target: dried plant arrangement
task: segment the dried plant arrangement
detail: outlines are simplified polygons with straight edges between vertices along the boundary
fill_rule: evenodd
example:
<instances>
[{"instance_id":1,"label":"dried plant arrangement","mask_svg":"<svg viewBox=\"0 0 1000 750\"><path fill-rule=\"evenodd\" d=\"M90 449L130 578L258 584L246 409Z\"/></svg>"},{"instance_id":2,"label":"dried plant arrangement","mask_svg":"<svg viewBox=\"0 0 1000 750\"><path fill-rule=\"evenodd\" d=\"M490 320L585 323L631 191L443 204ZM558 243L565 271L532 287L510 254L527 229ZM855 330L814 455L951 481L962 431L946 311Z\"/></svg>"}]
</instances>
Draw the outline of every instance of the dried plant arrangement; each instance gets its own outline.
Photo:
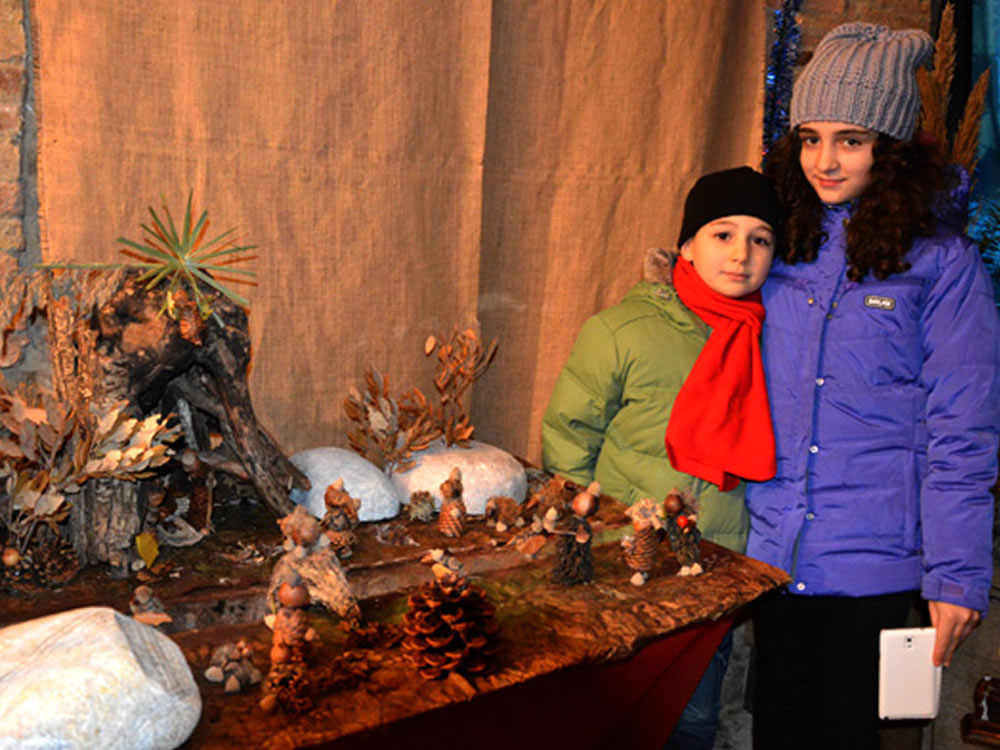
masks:
<instances>
[{"instance_id":1,"label":"dried plant arrangement","mask_svg":"<svg viewBox=\"0 0 1000 750\"><path fill-rule=\"evenodd\" d=\"M16 567L37 537L36 532L41 528L48 529L48 542L61 539L61 525L69 516L72 497L81 491L83 483L93 479L108 478L132 481L149 476L155 468L165 463L171 455L168 444L179 435L179 426L170 426L158 413L142 420L127 416L124 402L102 406L92 403L86 412L79 411L41 387L22 384L9 390L0 374L0 478L4 483L0 493L0 523L6 530L6 547L15 551L3 554L6 567Z\"/></svg>"},{"instance_id":2,"label":"dried plant arrangement","mask_svg":"<svg viewBox=\"0 0 1000 750\"><path fill-rule=\"evenodd\" d=\"M149 291L166 280L168 286L160 312L177 319L180 312L175 306L175 296L182 287L186 288L203 320L207 320L213 312L212 301L202 287L207 286L243 307L249 307L249 301L225 285L221 281L252 283L245 278L215 278L212 274L236 274L243 277L255 277L255 272L232 265L252 259L245 252L254 249L256 245L237 245L232 235L236 228L231 228L209 240L205 239L209 225L207 211L203 211L196 221L192 217L192 193L189 193L183 223L179 230L165 204L162 208L163 220L152 206L147 207L153 222L140 225L143 232L142 240L138 242L122 237L116 240L126 246L121 251L134 260L130 263L100 264L48 263L38 267L51 269L64 268L115 270L134 267L141 271L140 279Z\"/></svg>"},{"instance_id":3,"label":"dried plant arrangement","mask_svg":"<svg viewBox=\"0 0 1000 750\"><path fill-rule=\"evenodd\" d=\"M440 405L436 415L447 445L458 445L467 446L474 430L461 400L468 389L489 367L497 351L496 338L484 349L478 334L474 329L469 328L461 331L456 331L446 340L439 340L434 336L429 336L425 343L425 355L435 353L439 364L438 372L433 382L438 391Z\"/></svg>"},{"instance_id":4,"label":"dried plant arrangement","mask_svg":"<svg viewBox=\"0 0 1000 750\"><path fill-rule=\"evenodd\" d=\"M414 388L396 400L390 395L388 379L372 367L365 372L364 393L352 386L344 402L345 413L354 426L346 433L352 449L388 473L405 471L415 465L413 453L425 449L438 438L443 438L446 445L468 446L474 430L461 400L473 382L485 372L496 353L497 344L495 339L484 349L474 329L453 332L450 338L440 341L432 334L425 341L425 355L436 354L439 367L433 382L439 394L439 405L434 407L420 389Z\"/></svg>"},{"instance_id":5,"label":"dried plant arrangement","mask_svg":"<svg viewBox=\"0 0 1000 750\"><path fill-rule=\"evenodd\" d=\"M344 402L345 413L355 426L346 433L351 448L387 473L405 471L415 465L412 453L426 448L443 434L422 392L415 388L402 396L398 401L390 396L388 380L372 367L365 374L365 389L363 394L355 387L351 387Z\"/></svg>"},{"instance_id":6,"label":"dried plant arrangement","mask_svg":"<svg viewBox=\"0 0 1000 750\"><path fill-rule=\"evenodd\" d=\"M950 89L956 64L956 33L954 23L954 7L947 3L942 12L940 26L933 59L933 70L922 69L917 71L917 80L921 98L920 126L939 144L947 161L962 166L971 176L975 171L980 125L988 91L990 70L986 69L974 84L967 101L954 138L950 138L947 131L946 116L950 101Z\"/></svg>"}]
</instances>

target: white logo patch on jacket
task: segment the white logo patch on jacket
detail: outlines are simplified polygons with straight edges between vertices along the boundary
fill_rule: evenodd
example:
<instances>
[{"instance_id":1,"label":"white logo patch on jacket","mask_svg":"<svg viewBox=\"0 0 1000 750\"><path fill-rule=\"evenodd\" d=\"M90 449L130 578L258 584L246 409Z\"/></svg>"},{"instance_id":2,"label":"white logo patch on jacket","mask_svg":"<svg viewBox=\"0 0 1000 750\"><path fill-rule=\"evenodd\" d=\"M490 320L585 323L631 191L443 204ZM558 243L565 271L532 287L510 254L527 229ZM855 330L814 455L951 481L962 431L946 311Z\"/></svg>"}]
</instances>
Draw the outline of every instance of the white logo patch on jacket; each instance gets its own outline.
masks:
<instances>
[{"instance_id":1,"label":"white logo patch on jacket","mask_svg":"<svg viewBox=\"0 0 1000 750\"><path fill-rule=\"evenodd\" d=\"M867 307L889 311L894 310L896 303L894 298L877 295L866 295L864 298L864 305Z\"/></svg>"}]
</instances>

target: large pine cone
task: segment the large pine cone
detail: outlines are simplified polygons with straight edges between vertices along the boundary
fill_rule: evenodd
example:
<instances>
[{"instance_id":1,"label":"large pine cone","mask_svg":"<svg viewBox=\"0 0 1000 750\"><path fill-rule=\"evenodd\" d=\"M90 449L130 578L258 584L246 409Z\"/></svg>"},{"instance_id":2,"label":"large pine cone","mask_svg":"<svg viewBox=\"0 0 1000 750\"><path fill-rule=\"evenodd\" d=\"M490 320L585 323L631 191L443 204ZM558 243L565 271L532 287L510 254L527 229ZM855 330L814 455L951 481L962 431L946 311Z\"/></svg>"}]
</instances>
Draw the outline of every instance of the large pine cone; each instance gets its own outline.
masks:
<instances>
[{"instance_id":1,"label":"large pine cone","mask_svg":"<svg viewBox=\"0 0 1000 750\"><path fill-rule=\"evenodd\" d=\"M438 679L453 671L468 674L482 673L488 668L495 648L497 627L493 619L496 610L486 599L484 590L457 576L447 576L424 585L409 597L409 611L405 614L403 647L421 675L426 679Z\"/></svg>"}]
</instances>

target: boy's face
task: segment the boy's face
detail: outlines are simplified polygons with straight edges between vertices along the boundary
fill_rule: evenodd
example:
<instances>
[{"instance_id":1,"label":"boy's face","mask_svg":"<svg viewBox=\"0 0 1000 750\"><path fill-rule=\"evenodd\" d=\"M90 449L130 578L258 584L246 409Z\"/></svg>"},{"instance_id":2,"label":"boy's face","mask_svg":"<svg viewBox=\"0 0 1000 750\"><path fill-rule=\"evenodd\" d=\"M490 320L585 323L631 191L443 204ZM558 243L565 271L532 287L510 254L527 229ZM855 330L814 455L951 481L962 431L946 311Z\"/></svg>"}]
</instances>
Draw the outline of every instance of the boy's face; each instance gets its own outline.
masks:
<instances>
[{"instance_id":1,"label":"boy's face","mask_svg":"<svg viewBox=\"0 0 1000 750\"><path fill-rule=\"evenodd\" d=\"M838 204L853 200L861 195L870 182L870 173L874 161L873 150L877 137L877 132L842 122L815 122L802 123L797 129L801 147L800 162L804 175L823 203Z\"/></svg>"},{"instance_id":2,"label":"boy's face","mask_svg":"<svg viewBox=\"0 0 1000 750\"><path fill-rule=\"evenodd\" d=\"M681 247L681 255L691 263L703 281L713 290L727 297L738 298L758 290L762 285L769 271L773 255L773 233L770 225L757 217L742 215L733 215L719 218L702 226L694 236Z\"/></svg>"}]
</instances>

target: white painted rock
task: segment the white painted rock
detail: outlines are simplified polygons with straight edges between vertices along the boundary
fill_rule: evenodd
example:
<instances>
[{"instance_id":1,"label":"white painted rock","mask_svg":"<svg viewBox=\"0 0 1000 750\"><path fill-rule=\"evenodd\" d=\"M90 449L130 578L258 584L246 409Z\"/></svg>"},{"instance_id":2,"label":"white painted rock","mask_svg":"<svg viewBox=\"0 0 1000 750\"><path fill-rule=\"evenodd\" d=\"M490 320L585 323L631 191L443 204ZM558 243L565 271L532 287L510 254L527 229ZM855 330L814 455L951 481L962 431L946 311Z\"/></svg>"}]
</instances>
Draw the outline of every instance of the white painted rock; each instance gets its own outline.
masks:
<instances>
[{"instance_id":1,"label":"white painted rock","mask_svg":"<svg viewBox=\"0 0 1000 750\"><path fill-rule=\"evenodd\" d=\"M290 499L297 504L302 505L314 516L321 519L326 513L324 498L327 487L338 479L343 479L345 490L353 497L361 500L359 521L375 521L395 517L400 512L400 500L390 480L377 466L353 451L336 447L319 447L295 453L289 460L308 477L312 488L307 492L297 488L291 490Z\"/></svg>"},{"instance_id":2,"label":"white painted rock","mask_svg":"<svg viewBox=\"0 0 1000 750\"><path fill-rule=\"evenodd\" d=\"M130 750L169 750L182 744L195 728L201 713L201 698L190 669L178 645L157 630L107 607L86 607L21 623L0 630L0 750L31 748Z\"/></svg>"},{"instance_id":3,"label":"white painted rock","mask_svg":"<svg viewBox=\"0 0 1000 750\"><path fill-rule=\"evenodd\" d=\"M429 492L434 496L436 506L440 508L442 500L440 492L440 484L447 479L453 468L457 467L461 470L463 489L463 500L469 515L484 515L487 499L497 495L507 495L520 504L524 501L527 491L527 478L523 465L508 453L494 446L472 440L467 448L456 446L445 446L442 442L436 443L427 449L413 454L417 465L405 472L393 472L392 481L400 495L407 503L412 492L421 490Z\"/></svg>"}]
</instances>

